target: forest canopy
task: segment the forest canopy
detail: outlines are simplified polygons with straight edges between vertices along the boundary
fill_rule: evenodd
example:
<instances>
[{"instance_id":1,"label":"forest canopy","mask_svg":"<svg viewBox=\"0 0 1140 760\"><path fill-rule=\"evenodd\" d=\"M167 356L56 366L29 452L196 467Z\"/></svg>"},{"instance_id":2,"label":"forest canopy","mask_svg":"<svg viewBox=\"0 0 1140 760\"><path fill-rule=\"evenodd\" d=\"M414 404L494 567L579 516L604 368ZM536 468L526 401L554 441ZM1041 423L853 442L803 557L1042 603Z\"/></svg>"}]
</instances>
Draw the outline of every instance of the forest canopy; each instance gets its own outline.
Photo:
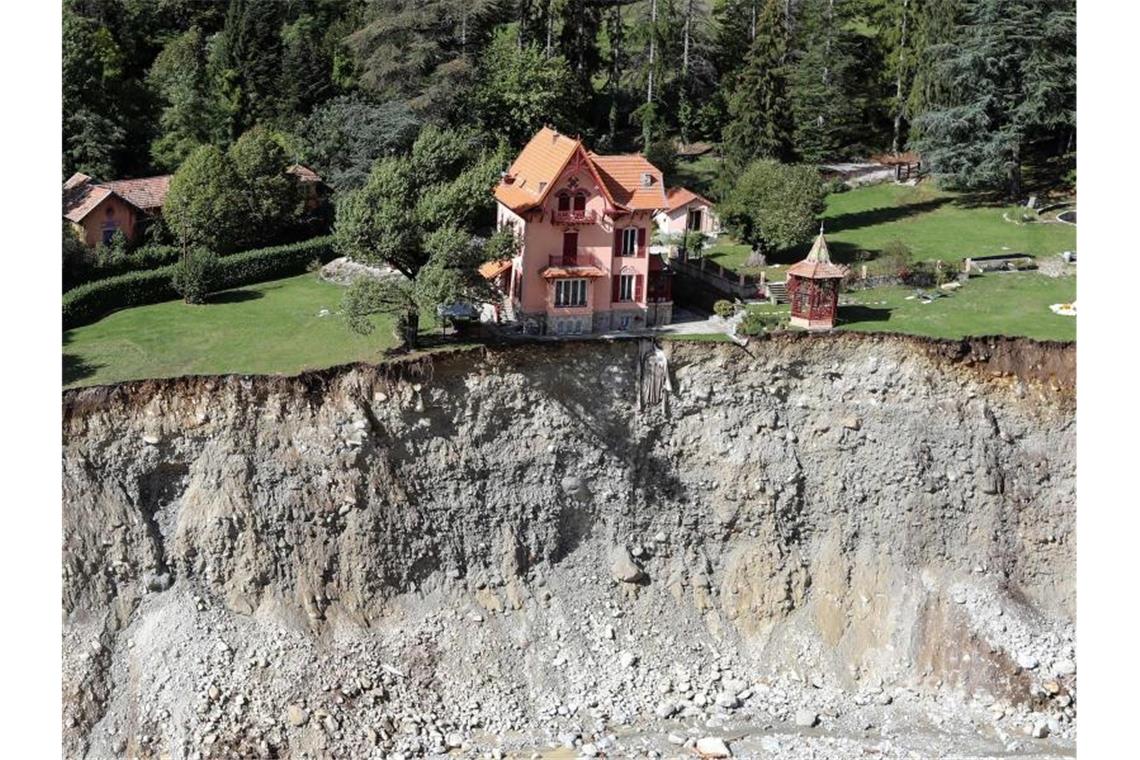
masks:
<instances>
[{"instance_id":1,"label":"forest canopy","mask_svg":"<svg viewBox=\"0 0 1140 760\"><path fill-rule=\"evenodd\" d=\"M814 164L914 148L952 186L1017 195L1029 183L1063 180L1075 167L1075 0L323 0L65 0L63 20L63 161L65 176L76 170L104 179L173 171L204 145L223 151L256 126L281 136L293 159L308 162L338 190L363 187L375 160L408 150L423 126L473 130L516 149L544 122L583 138L598 151L644 150L665 140L720 146L728 171L741 171L757 158Z\"/></svg>"}]
</instances>

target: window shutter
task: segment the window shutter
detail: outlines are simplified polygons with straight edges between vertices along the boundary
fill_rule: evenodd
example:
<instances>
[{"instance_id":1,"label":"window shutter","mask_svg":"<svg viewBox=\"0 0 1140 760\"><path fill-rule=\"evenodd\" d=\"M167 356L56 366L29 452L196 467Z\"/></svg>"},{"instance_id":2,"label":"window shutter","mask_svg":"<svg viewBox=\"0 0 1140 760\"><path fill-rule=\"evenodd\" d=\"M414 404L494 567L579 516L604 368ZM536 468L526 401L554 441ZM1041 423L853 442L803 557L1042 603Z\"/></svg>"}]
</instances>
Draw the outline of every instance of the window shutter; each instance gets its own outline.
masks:
<instances>
[{"instance_id":1,"label":"window shutter","mask_svg":"<svg viewBox=\"0 0 1140 760\"><path fill-rule=\"evenodd\" d=\"M622 256L622 230L615 225L614 229L613 248L613 256Z\"/></svg>"},{"instance_id":2,"label":"window shutter","mask_svg":"<svg viewBox=\"0 0 1140 760\"><path fill-rule=\"evenodd\" d=\"M613 273L612 278L612 301L616 302L620 301L620 297L621 277L620 273Z\"/></svg>"},{"instance_id":3,"label":"window shutter","mask_svg":"<svg viewBox=\"0 0 1140 760\"><path fill-rule=\"evenodd\" d=\"M635 277L634 301L639 302L642 300L643 286L644 275L638 274Z\"/></svg>"},{"instance_id":4,"label":"window shutter","mask_svg":"<svg viewBox=\"0 0 1140 760\"><path fill-rule=\"evenodd\" d=\"M642 227L638 228L637 237L637 243L638 247L637 256L643 258L646 254L646 228Z\"/></svg>"}]
</instances>

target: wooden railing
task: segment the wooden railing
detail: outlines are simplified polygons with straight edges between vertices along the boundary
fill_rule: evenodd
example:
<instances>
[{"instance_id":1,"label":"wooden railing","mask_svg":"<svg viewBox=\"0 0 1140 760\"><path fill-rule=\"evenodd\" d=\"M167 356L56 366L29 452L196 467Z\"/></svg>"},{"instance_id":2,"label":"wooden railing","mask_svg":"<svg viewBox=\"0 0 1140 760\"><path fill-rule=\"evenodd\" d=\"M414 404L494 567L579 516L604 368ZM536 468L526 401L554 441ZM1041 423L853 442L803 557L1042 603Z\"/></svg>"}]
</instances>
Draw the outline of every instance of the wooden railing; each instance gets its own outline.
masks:
<instances>
[{"instance_id":1,"label":"wooden railing","mask_svg":"<svg viewBox=\"0 0 1140 760\"><path fill-rule=\"evenodd\" d=\"M570 255L559 254L555 255L553 253L549 258L548 265L552 267L595 267L604 271L606 267L602 263L597 257L592 254L583 252Z\"/></svg>"},{"instance_id":2,"label":"wooden railing","mask_svg":"<svg viewBox=\"0 0 1140 760\"><path fill-rule=\"evenodd\" d=\"M557 224L593 224L596 220L596 213L591 210L557 210L553 212L553 221Z\"/></svg>"}]
</instances>

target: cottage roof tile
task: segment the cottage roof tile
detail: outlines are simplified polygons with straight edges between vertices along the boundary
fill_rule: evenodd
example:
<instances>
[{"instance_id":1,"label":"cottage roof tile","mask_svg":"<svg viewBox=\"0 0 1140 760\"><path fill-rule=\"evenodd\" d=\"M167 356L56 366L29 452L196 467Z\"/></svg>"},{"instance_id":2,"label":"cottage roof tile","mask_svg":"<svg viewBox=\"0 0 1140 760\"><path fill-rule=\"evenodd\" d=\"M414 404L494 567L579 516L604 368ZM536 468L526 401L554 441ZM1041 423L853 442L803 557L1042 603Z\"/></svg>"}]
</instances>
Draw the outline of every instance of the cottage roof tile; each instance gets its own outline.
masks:
<instances>
[{"instance_id":1,"label":"cottage roof tile","mask_svg":"<svg viewBox=\"0 0 1140 760\"><path fill-rule=\"evenodd\" d=\"M149 211L162 208L170 185L171 175L161 175L151 177L111 181L100 184L143 211Z\"/></svg>"},{"instance_id":2,"label":"cottage roof tile","mask_svg":"<svg viewBox=\"0 0 1140 760\"><path fill-rule=\"evenodd\" d=\"M66 188L63 193L63 217L75 223L79 223L105 199L113 193L110 189L87 182Z\"/></svg>"}]
</instances>

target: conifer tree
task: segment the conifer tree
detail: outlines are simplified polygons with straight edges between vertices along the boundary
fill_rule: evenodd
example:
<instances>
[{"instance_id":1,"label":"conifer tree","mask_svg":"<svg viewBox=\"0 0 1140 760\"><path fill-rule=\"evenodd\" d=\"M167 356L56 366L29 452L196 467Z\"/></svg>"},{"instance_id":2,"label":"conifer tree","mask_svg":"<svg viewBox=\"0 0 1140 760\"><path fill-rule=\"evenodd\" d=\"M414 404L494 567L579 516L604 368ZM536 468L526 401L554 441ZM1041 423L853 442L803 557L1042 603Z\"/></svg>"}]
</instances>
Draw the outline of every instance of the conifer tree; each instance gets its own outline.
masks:
<instances>
[{"instance_id":1,"label":"conifer tree","mask_svg":"<svg viewBox=\"0 0 1140 760\"><path fill-rule=\"evenodd\" d=\"M1003 190L1009 198L1018 199L1022 195L1023 170L1032 153L1041 151L1042 143L1056 152L1056 144L1073 130L1076 94L1072 83L1075 54L1075 11L1073 0L965 0L960 23L954 25L948 40L928 47L928 75L937 86L930 91L926 107L915 120L916 137L914 144L935 172L960 188L978 190Z\"/></svg>"},{"instance_id":2,"label":"conifer tree","mask_svg":"<svg viewBox=\"0 0 1140 760\"><path fill-rule=\"evenodd\" d=\"M768 0L757 20L756 36L751 44L745 66L741 72L728 102L729 123L725 126L723 151L731 174L757 158L774 158L785 161L793 157L793 133L791 109L787 93L786 69L784 63L787 46L787 35L779 0Z\"/></svg>"}]
</instances>

